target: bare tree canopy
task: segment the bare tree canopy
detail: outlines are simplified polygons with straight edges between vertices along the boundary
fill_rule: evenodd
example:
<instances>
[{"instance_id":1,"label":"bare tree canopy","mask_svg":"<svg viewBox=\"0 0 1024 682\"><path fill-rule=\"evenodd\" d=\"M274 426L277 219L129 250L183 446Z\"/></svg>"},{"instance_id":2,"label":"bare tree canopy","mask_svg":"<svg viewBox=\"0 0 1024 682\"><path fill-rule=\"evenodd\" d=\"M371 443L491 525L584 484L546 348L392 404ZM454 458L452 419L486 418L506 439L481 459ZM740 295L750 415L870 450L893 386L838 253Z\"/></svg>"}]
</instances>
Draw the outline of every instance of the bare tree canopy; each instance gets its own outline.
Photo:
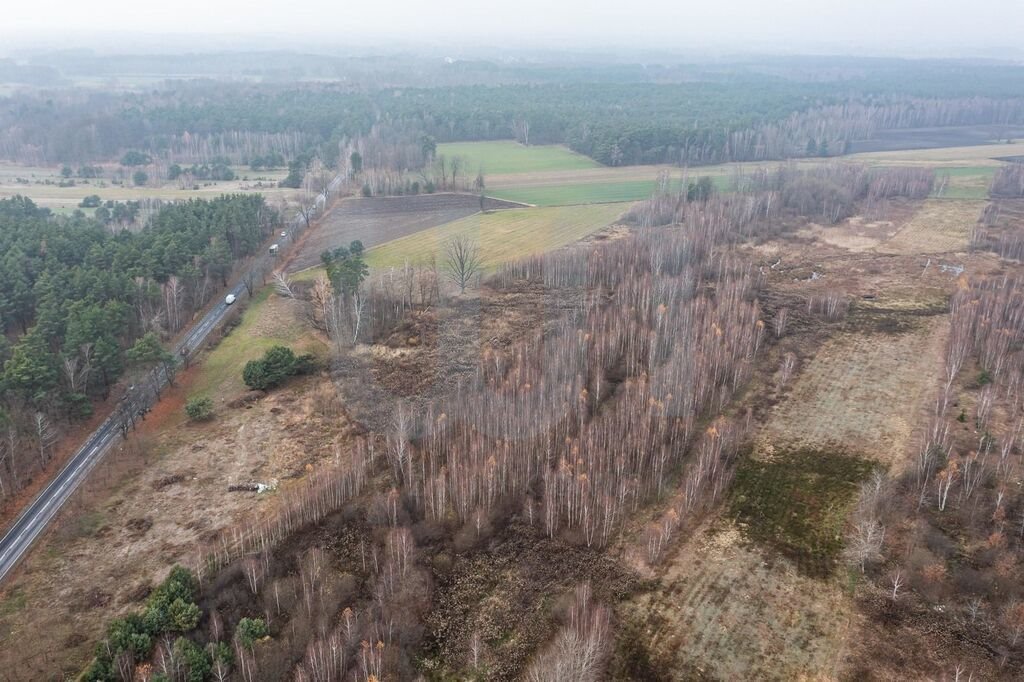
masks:
<instances>
[{"instance_id":1,"label":"bare tree canopy","mask_svg":"<svg viewBox=\"0 0 1024 682\"><path fill-rule=\"evenodd\" d=\"M465 234L450 238L444 245L444 265L446 273L460 287L460 293L464 293L467 285L476 274L480 273L482 261L478 242Z\"/></svg>"}]
</instances>

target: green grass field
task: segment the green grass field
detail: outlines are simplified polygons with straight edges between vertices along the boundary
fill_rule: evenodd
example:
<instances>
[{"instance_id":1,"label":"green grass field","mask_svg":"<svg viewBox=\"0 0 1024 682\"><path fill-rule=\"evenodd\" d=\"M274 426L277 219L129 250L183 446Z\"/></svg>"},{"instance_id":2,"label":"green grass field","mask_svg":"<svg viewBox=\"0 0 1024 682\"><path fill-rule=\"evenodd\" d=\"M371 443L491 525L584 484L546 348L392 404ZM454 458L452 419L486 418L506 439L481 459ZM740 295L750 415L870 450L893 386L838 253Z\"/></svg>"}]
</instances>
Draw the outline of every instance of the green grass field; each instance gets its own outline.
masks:
<instances>
[{"instance_id":1,"label":"green grass field","mask_svg":"<svg viewBox=\"0 0 1024 682\"><path fill-rule=\"evenodd\" d=\"M871 461L843 453L822 450L803 449L775 454L770 461L747 456L738 465L731 493L731 510L749 537L774 546L793 561L802 572L820 577L829 575L836 566L843 546L842 531L848 511L856 496L858 484L869 476L875 465Z\"/></svg>"},{"instance_id":2,"label":"green grass field","mask_svg":"<svg viewBox=\"0 0 1024 682\"><path fill-rule=\"evenodd\" d=\"M417 233L373 248L367 253L367 263L374 268L401 266L407 261L417 262L436 254L439 258L444 241L456 235L469 235L478 241L486 267L492 267L502 262L554 249L576 241L611 224L628 208L628 204L591 204L581 206L514 209L478 214Z\"/></svg>"},{"instance_id":3,"label":"green grass field","mask_svg":"<svg viewBox=\"0 0 1024 682\"><path fill-rule=\"evenodd\" d=\"M621 182L554 185L498 189L490 193L497 198L531 204L542 207L575 205L582 204L631 202L649 198L657 186L657 180L630 180ZM720 191L725 191L730 181L728 176L711 176L716 186ZM670 184L673 191L679 190L681 179L677 177L672 179Z\"/></svg>"},{"instance_id":4,"label":"green grass field","mask_svg":"<svg viewBox=\"0 0 1024 682\"><path fill-rule=\"evenodd\" d=\"M583 204L637 201L649 197L656 185L656 181L644 180L610 183L590 183L555 186L526 187L494 190L493 196L502 199L530 204L543 207ZM677 180L673 186L677 189L679 184Z\"/></svg>"},{"instance_id":5,"label":"green grass field","mask_svg":"<svg viewBox=\"0 0 1024 682\"><path fill-rule=\"evenodd\" d=\"M242 372L246 363L250 360L261 357L265 351L276 345L285 345L300 353L310 352L322 356L326 350L322 342L311 335L306 327L282 320L275 306L273 286L266 286L255 295L242 315L240 323L210 351L200 358L201 366L191 391L192 395L207 395L230 399L246 388L242 379Z\"/></svg>"},{"instance_id":6,"label":"green grass field","mask_svg":"<svg viewBox=\"0 0 1024 682\"><path fill-rule=\"evenodd\" d=\"M935 169L936 177L936 190L932 196L947 199L986 199L996 168L985 166L972 166L968 167L939 168ZM949 176L941 192L937 191L943 184L943 176Z\"/></svg>"},{"instance_id":7,"label":"green grass field","mask_svg":"<svg viewBox=\"0 0 1024 682\"><path fill-rule=\"evenodd\" d=\"M449 157L460 156L466 161L465 172L467 176L474 176L481 167L486 175L566 170L575 170L601 167L596 161L574 152L561 145L525 146L512 141L496 141L492 142L468 142L439 144L435 153Z\"/></svg>"}]
</instances>

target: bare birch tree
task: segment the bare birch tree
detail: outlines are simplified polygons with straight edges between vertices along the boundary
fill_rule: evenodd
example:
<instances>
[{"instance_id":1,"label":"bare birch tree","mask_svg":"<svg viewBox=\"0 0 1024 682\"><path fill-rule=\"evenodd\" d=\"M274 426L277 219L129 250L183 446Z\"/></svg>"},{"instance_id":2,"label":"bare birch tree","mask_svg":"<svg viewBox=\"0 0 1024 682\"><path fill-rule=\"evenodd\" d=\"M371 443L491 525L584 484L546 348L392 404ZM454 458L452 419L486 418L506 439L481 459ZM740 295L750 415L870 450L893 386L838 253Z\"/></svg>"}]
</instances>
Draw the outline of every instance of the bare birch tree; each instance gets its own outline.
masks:
<instances>
[{"instance_id":1,"label":"bare birch tree","mask_svg":"<svg viewBox=\"0 0 1024 682\"><path fill-rule=\"evenodd\" d=\"M444 245L444 265L446 273L460 287L460 293L464 293L467 286L474 276L480 272L482 265L482 261L478 243L470 237L463 235L450 238Z\"/></svg>"},{"instance_id":2,"label":"bare birch tree","mask_svg":"<svg viewBox=\"0 0 1024 682\"><path fill-rule=\"evenodd\" d=\"M529 682L560 682L567 679L582 682L595 681L602 678L610 637L610 613L607 608L595 603L589 584L584 584L577 588L572 606L568 615L568 622L556 636L554 641L540 654L527 671L525 678Z\"/></svg>"},{"instance_id":3,"label":"bare birch tree","mask_svg":"<svg viewBox=\"0 0 1024 682\"><path fill-rule=\"evenodd\" d=\"M34 417L34 422L40 459L41 467L45 467L48 460L48 456L52 447L56 442L58 438L58 434L56 430L52 425L48 417L43 412L37 412Z\"/></svg>"}]
</instances>

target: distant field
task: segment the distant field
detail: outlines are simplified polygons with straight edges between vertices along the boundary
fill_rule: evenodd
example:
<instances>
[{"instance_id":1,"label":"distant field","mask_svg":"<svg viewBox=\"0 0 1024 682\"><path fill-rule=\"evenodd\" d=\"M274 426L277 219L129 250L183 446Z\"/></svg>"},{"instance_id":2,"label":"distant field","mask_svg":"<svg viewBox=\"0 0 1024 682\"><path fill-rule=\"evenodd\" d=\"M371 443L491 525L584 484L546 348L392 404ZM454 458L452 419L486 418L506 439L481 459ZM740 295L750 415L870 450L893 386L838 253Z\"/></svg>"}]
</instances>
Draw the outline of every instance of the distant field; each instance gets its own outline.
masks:
<instances>
[{"instance_id":1,"label":"distant field","mask_svg":"<svg viewBox=\"0 0 1024 682\"><path fill-rule=\"evenodd\" d=\"M971 231L981 218L986 202L976 200L930 199L922 203L917 211L899 230L894 236L880 245L877 250L884 253L911 254L920 254L967 251Z\"/></svg>"},{"instance_id":2,"label":"distant field","mask_svg":"<svg viewBox=\"0 0 1024 682\"><path fill-rule=\"evenodd\" d=\"M469 216L479 212L479 197L471 195L446 193L437 194L381 198L352 198L339 202L304 239L301 249L287 265L287 271L296 272L319 264L322 251L348 245L352 240L360 240L367 249ZM486 206L490 209L508 208L515 205L488 198Z\"/></svg>"},{"instance_id":3,"label":"distant field","mask_svg":"<svg viewBox=\"0 0 1024 682\"><path fill-rule=\"evenodd\" d=\"M158 199L172 201L196 198L211 198L225 193L248 192L258 192L266 196L271 203L276 199L295 194L295 190L278 188L276 183L285 176L286 171L263 171L255 172L245 167L234 167L238 179L231 181L197 181L198 189L182 189L177 182L169 182L159 186L148 186L137 187L126 184L114 184L108 179L73 179L75 184L68 187L60 187L60 167L34 167L11 164L0 164L0 199L18 195L27 196L39 205L60 213L69 213L75 209L84 197L97 194L103 200L125 201L129 200Z\"/></svg>"},{"instance_id":4,"label":"distant field","mask_svg":"<svg viewBox=\"0 0 1024 682\"><path fill-rule=\"evenodd\" d=\"M938 181L933 196L949 199L984 199L988 197L989 190L996 168L987 166L975 166L971 167L936 168L936 176Z\"/></svg>"},{"instance_id":5,"label":"distant field","mask_svg":"<svg viewBox=\"0 0 1024 682\"><path fill-rule=\"evenodd\" d=\"M541 206L559 206L596 203L606 203L627 202L647 199L654 192L658 181L653 180L635 180L607 183L590 183L559 185L528 186L495 190L493 195L503 199ZM712 178L718 188L723 191L728 185L729 178L723 174ZM670 183L671 190L678 190L681 184L681 178L677 176ZM700 177L696 173L691 178Z\"/></svg>"},{"instance_id":6,"label":"distant field","mask_svg":"<svg viewBox=\"0 0 1024 682\"><path fill-rule=\"evenodd\" d=\"M996 167L1003 164L997 158L1024 154L1024 142L1008 143L912 150L858 153L845 157L850 160L887 165L902 165L977 166Z\"/></svg>"},{"instance_id":7,"label":"distant field","mask_svg":"<svg viewBox=\"0 0 1024 682\"><path fill-rule=\"evenodd\" d=\"M988 125L973 125L969 126L949 126L922 128L885 130L878 131L871 140L852 141L851 148L852 153L907 150L925 150L973 145L988 145L1009 139L1018 139L1024 136L1024 128L1016 126Z\"/></svg>"},{"instance_id":8,"label":"distant field","mask_svg":"<svg viewBox=\"0 0 1024 682\"><path fill-rule=\"evenodd\" d=\"M485 175L596 168L602 167L596 161L574 152L563 146L557 145L527 146L511 141L496 141L494 142L467 142L440 144L437 148L437 154L449 157L459 156L466 160L465 172L467 176L474 176L481 167Z\"/></svg>"},{"instance_id":9,"label":"distant field","mask_svg":"<svg viewBox=\"0 0 1024 682\"><path fill-rule=\"evenodd\" d=\"M635 201L649 197L657 184L652 180L640 180L615 183L592 183L555 186L527 187L495 190L494 196L505 199L543 207L581 204ZM676 180L673 184L673 188L678 188L680 182Z\"/></svg>"},{"instance_id":10,"label":"distant field","mask_svg":"<svg viewBox=\"0 0 1024 682\"><path fill-rule=\"evenodd\" d=\"M579 206L513 209L474 215L392 241L369 251L367 261L373 267L399 266L408 261L416 262L432 255L439 255L444 241L455 235L468 235L478 240L486 267L491 267L501 262L557 248L573 242L611 224L628 208L628 204L595 204Z\"/></svg>"}]
</instances>

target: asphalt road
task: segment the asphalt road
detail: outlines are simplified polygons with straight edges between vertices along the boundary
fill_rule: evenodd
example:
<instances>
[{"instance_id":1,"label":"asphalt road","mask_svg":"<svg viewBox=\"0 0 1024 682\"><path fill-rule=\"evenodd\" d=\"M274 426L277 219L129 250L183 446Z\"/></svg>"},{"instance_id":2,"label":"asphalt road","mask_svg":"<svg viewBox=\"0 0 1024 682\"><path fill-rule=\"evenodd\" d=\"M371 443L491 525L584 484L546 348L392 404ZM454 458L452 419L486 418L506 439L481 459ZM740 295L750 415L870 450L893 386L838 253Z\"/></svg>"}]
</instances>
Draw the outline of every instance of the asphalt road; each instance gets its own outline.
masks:
<instances>
[{"instance_id":1,"label":"asphalt road","mask_svg":"<svg viewBox=\"0 0 1024 682\"><path fill-rule=\"evenodd\" d=\"M105 420L88 438L83 445L49 484L22 513L0 541L0 581L14 567L110 446L121 438L118 418L113 414ZM218 304L208 311L190 331L174 350L178 358L183 347L188 348L190 353L201 345L212 330L223 320L228 308L222 297ZM239 284L229 291L239 299L246 292L244 284ZM161 382L166 384L166 377L161 377ZM152 396L145 402L152 404Z\"/></svg>"},{"instance_id":2,"label":"asphalt road","mask_svg":"<svg viewBox=\"0 0 1024 682\"><path fill-rule=\"evenodd\" d=\"M21 514L0 541L0 582L13 569L59 511L75 490L114 442L122 437L116 411L93 432L65 466ZM236 302L247 292L242 282L228 291L222 292L219 302L200 319L174 349L175 356L180 358L183 347L190 355L200 348L209 334L224 318L229 306L223 302L228 293L235 294ZM319 214L326 206L326 195L319 195L314 202L315 213ZM148 407L156 400L155 395L148 395L136 404ZM293 235L303 219L298 216L288 225ZM331 183L328 192L334 192L342 181L338 176ZM161 387L166 383L166 375L160 377Z\"/></svg>"}]
</instances>

